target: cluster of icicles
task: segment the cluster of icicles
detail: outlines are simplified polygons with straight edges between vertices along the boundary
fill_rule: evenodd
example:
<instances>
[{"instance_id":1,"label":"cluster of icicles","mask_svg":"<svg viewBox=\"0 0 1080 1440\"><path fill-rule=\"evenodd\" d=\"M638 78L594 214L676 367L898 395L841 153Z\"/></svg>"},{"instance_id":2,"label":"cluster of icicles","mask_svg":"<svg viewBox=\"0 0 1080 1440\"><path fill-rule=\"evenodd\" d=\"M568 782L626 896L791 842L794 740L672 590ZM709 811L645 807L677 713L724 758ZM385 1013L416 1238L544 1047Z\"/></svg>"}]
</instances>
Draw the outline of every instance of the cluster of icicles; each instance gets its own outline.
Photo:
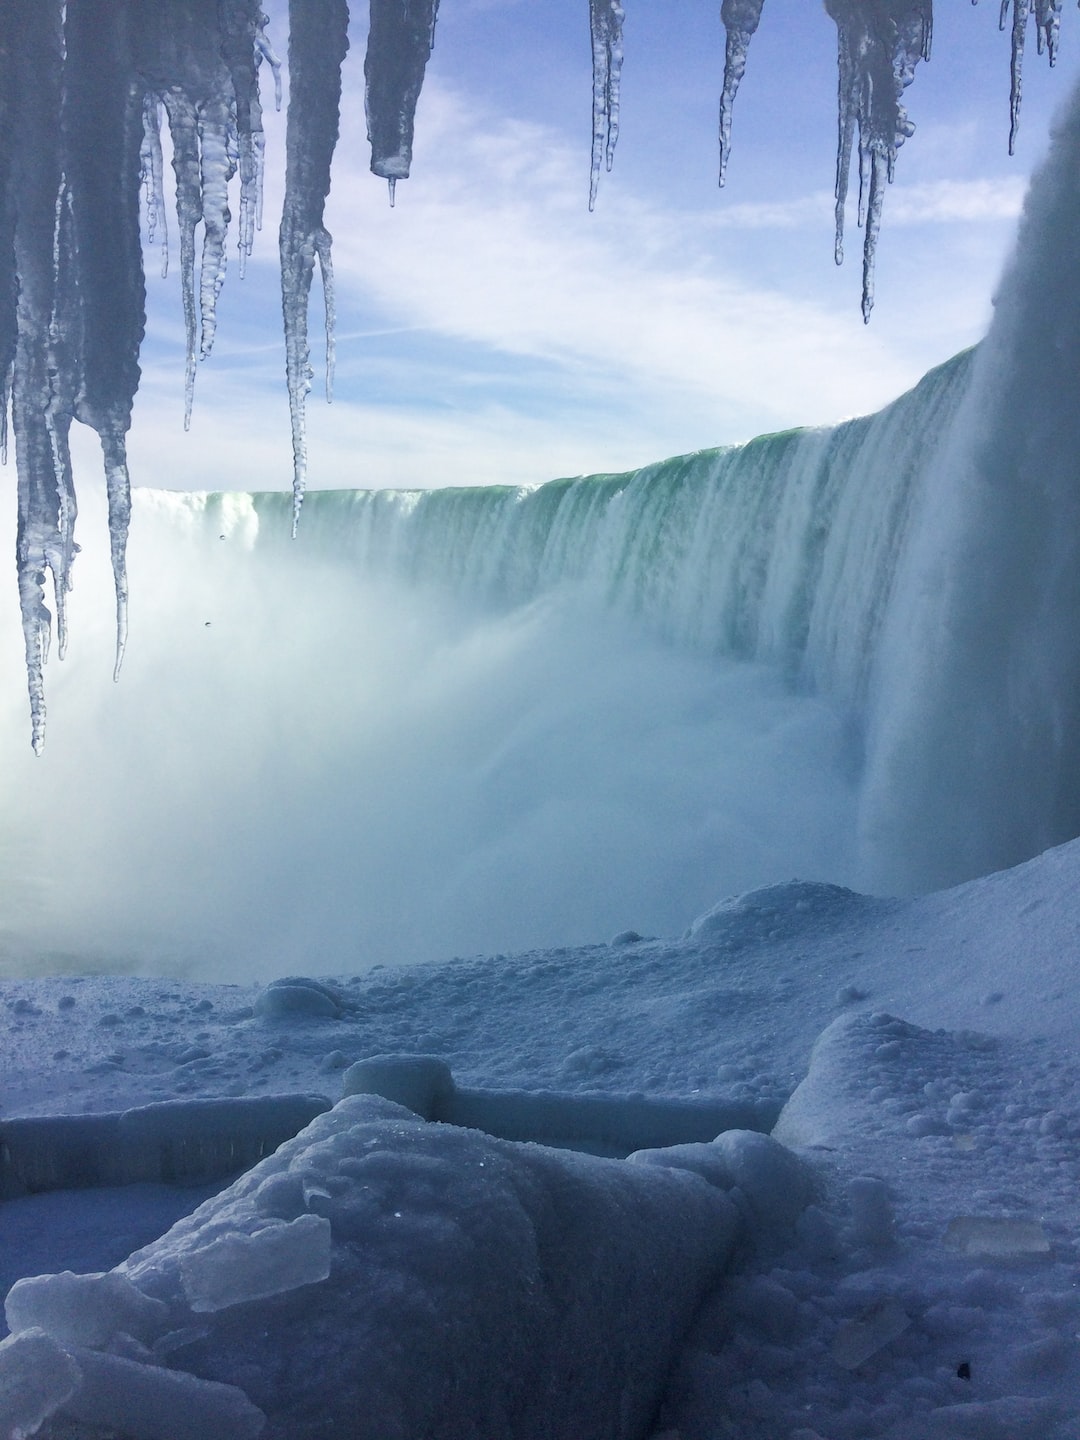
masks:
<instances>
[{"instance_id":1,"label":"cluster of icicles","mask_svg":"<svg viewBox=\"0 0 1080 1440\"><path fill-rule=\"evenodd\" d=\"M6 460L8 414L15 432L19 514L17 560L34 748L42 749L45 718L43 675L53 624L44 589L51 575L61 657L66 643L65 597L70 587L76 505L68 438L73 417L95 429L103 447L117 604L117 671L125 647L127 598L125 553L130 507L126 447L146 317L139 195L144 190L149 238L169 261L160 130L164 116L171 137L186 343L186 413L190 416L196 364L213 347L216 302L225 273L230 181L239 173L238 249L241 274L260 224L263 154L259 72L264 61L280 77L258 0L2 0L0 16L0 438ZM286 193L279 235L287 378L293 440L295 529L305 482L305 400L312 380L307 327L309 294L317 260L326 302L328 396L333 367L333 285L324 209L339 124L342 62L348 47L348 0L289 0ZM873 259L885 183L892 178L897 150L912 129L900 100L918 61L929 54L932 0L825 0L839 33L840 133L836 184L838 261L853 144L858 134L859 218L865 229L863 311L872 305ZM371 0L365 78L372 171L393 186L409 174L415 109L433 42L438 0ZM611 168L618 132L623 13L619 0L588 0L593 60L593 128L589 205L595 204L600 172ZM727 46L721 105L721 184L729 157L732 107L764 0L722 0ZM1028 21L1034 15L1040 45L1054 58L1061 0L1013 0L1012 135L1020 105L1020 67Z\"/></svg>"}]
</instances>

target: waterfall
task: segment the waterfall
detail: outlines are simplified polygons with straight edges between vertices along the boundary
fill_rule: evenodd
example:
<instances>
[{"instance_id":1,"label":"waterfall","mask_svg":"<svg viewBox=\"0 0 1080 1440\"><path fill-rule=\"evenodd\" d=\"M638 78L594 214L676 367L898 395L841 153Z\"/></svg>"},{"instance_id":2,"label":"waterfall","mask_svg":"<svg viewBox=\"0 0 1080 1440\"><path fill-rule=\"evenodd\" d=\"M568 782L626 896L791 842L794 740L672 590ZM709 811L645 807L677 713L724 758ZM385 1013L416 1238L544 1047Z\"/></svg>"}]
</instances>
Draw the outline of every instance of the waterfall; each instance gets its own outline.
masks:
<instances>
[{"instance_id":1,"label":"waterfall","mask_svg":"<svg viewBox=\"0 0 1080 1440\"><path fill-rule=\"evenodd\" d=\"M109 687L105 588L91 552L79 558L78 649L56 672L50 743L40 761L23 755L21 703L9 696L4 713L3 900L0 965L56 965L58 949L95 947L109 966L258 974L597 940L626 927L670 935L722 895L795 875L899 893L939 887L1021 860L1080 832L1080 411L1071 392L1080 369L1080 301L1056 277L1080 256L1080 101L1076 102L1029 197L1016 256L1002 283L990 335L874 416L667 460L628 474L560 479L533 489L340 490L310 494L295 543L289 495L135 493L131 592L138 600L124 682ZM18 666L19 622L0 615L0 662Z\"/></svg>"}]
</instances>

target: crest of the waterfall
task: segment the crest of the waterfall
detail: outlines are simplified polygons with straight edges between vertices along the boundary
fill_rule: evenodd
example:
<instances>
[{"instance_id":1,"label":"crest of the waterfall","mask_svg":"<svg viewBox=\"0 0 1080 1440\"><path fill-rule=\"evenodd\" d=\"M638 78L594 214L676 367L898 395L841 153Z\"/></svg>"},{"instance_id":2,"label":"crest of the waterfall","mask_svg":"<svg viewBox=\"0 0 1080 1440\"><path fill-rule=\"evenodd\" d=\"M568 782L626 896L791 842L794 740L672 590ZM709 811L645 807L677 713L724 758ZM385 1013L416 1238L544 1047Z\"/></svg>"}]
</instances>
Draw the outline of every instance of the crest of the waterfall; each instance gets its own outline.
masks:
<instances>
[{"instance_id":1,"label":"crest of the waterfall","mask_svg":"<svg viewBox=\"0 0 1080 1440\"><path fill-rule=\"evenodd\" d=\"M1080 294L1070 279L1080 265L1080 91L1058 122L1049 156L1032 183L1012 260L1001 283L991 329L976 358L970 387L925 476L877 664L861 811L861 839L868 879L913 890L939 886L1015 863L1080 833Z\"/></svg>"}]
</instances>

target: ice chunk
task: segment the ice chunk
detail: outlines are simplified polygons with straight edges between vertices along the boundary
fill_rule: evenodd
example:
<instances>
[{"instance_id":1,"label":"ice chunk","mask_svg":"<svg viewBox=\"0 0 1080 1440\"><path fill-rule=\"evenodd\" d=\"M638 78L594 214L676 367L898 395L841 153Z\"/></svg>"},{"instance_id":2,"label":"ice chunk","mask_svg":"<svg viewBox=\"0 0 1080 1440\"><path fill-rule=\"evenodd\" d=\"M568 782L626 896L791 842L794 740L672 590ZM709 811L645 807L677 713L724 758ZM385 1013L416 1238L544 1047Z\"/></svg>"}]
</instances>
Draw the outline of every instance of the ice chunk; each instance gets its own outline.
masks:
<instances>
[{"instance_id":1,"label":"ice chunk","mask_svg":"<svg viewBox=\"0 0 1080 1440\"><path fill-rule=\"evenodd\" d=\"M138 1362L115 1355L79 1349L74 1353L83 1377L81 1385L63 1405L62 1414L84 1424L107 1426L131 1440L254 1440L265 1428L266 1418L241 1389L233 1385L200 1379L184 1372Z\"/></svg>"},{"instance_id":2,"label":"ice chunk","mask_svg":"<svg viewBox=\"0 0 1080 1440\"><path fill-rule=\"evenodd\" d=\"M590 23L593 81L593 124L589 200L589 211L594 209L601 168L612 169L615 149L618 137L621 70L623 58L622 33L624 11L618 0L590 0Z\"/></svg>"},{"instance_id":3,"label":"ice chunk","mask_svg":"<svg viewBox=\"0 0 1080 1440\"><path fill-rule=\"evenodd\" d=\"M14 1335L38 1328L61 1343L97 1348L105 1346L118 1331L145 1340L168 1323L168 1306L141 1293L125 1276L114 1271L86 1274L64 1273L23 1278L13 1285L4 1303L7 1325Z\"/></svg>"},{"instance_id":4,"label":"ice chunk","mask_svg":"<svg viewBox=\"0 0 1080 1440\"><path fill-rule=\"evenodd\" d=\"M270 1222L250 1235L238 1232L219 1236L207 1245L184 1254L180 1264L180 1274L185 1295L194 1313L209 1313L325 1280L331 1269L331 1228L328 1219L307 1213L289 1222Z\"/></svg>"},{"instance_id":5,"label":"ice chunk","mask_svg":"<svg viewBox=\"0 0 1080 1440\"><path fill-rule=\"evenodd\" d=\"M977 1216L959 1216L950 1221L944 1235L945 1243L970 1256L1004 1258L1034 1257L1049 1254L1051 1248L1049 1238L1040 1223L1003 1217Z\"/></svg>"},{"instance_id":6,"label":"ice chunk","mask_svg":"<svg viewBox=\"0 0 1080 1440\"><path fill-rule=\"evenodd\" d=\"M835 1335L830 1352L834 1361L845 1369L854 1370L906 1331L912 1321L898 1301L887 1299L865 1310L857 1319L843 1322Z\"/></svg>"},{"instance_id":7,"label":"ice chunk","mask_svg":"<svg viewBox=\"0 0 1080 1440\"><path fill-rule=\"evenodd\" d=\"M20 1440L35 1433L46 1418L57 1410L78 1388L81 1378L80 1368L76 1361L49 1336L40 1330L29 1330L0 1342L0 1434L7 1440Z\"/></svg>"}]
</instances>

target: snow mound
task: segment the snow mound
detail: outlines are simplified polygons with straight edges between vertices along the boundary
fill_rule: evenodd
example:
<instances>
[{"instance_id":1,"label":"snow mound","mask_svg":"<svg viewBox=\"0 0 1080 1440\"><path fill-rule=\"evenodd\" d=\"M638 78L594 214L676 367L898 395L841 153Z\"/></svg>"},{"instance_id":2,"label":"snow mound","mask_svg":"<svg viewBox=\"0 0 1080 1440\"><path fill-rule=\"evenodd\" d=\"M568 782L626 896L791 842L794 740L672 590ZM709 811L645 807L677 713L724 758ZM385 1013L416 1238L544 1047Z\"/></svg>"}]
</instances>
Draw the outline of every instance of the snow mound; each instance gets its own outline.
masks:
<instances>
[{"instance_id":1,"label":"snow mound","mask_svg":"<svg viewBox=\"0 0 1080 1440\"><path fill-rule=\"evenodd\" d=\"M723 900L693 921L684 935L685 939L707 940L715 936L778 940L808 931L840 925L857 913L880 907L886 903L837 885L793 880L766 886Z\"/></svg>"}]
</instances>

